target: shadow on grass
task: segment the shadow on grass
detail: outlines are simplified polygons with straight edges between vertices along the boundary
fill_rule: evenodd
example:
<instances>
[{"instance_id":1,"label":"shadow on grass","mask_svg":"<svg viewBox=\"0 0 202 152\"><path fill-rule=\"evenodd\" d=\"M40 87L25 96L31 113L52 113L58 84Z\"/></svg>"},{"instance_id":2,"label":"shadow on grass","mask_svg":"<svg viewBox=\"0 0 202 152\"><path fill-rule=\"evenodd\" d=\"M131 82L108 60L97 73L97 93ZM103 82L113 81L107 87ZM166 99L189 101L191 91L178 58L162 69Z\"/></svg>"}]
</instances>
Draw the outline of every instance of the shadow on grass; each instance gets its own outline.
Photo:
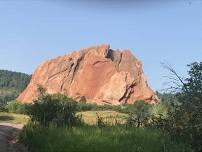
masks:
<instances>
[{"instance_id":1,"label":"shadow on grass","mask_svg":"<svg viewBox=\"0 0 202 152\"><path fill-rule=\"evenodd\" d=\"M14 117L12 116L8 116L4 115L6 116L3 115L1 116L0 117L0 121L7 121L14 120Z\"/></svg>"}]
</instances>

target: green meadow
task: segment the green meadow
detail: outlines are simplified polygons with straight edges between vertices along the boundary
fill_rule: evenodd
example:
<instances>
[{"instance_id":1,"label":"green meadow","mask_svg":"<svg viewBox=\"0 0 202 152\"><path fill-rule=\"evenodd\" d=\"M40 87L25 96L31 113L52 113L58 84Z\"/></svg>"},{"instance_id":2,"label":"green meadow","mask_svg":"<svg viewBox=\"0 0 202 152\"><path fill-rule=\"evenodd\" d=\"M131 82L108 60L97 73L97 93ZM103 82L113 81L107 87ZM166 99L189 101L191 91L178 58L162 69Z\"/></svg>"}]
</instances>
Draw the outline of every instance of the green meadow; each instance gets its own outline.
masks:
<instances>
[{"instance_id":1,"label":"green meadow","mask_svg":"<svg viewBox=\"0 0 202 152\"><path fill-rule=\"evenodd\" d=\"M29 148L31 152L192 152L191 148L187 145L182 143L176 143L172 141L169 135L162 132L158 130L138 128L112 127L107 127L101 128L94 126L82 126L70 128L61 127L63 128L58 128L54 126L49 127L45 127L37 125L30 124L26 126L21 134L21 141L26 144Z\"/></svg>"}]
</instances>

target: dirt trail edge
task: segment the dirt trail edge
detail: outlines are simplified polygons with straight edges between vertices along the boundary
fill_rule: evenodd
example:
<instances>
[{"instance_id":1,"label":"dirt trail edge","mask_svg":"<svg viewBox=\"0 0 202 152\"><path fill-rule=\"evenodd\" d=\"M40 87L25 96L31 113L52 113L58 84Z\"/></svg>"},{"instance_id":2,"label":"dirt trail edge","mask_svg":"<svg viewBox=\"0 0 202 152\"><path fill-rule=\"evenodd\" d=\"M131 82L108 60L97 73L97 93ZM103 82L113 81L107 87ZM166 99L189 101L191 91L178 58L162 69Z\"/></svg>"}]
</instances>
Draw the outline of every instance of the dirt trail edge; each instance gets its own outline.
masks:
<instances>
[{"instance_id":1,"label":"dirt trail edge","mask_svg":"<svg viewBox=\"0 0 202 152\"><path fill-rule=\"evenodd\" d=\"M23 127L23 125L21 124L4 123L3 123L0 123L0 152L27 152L27 150L24 145L18 142L17 137L18 136L20 131Z\"/></svg>"}]
</instances>

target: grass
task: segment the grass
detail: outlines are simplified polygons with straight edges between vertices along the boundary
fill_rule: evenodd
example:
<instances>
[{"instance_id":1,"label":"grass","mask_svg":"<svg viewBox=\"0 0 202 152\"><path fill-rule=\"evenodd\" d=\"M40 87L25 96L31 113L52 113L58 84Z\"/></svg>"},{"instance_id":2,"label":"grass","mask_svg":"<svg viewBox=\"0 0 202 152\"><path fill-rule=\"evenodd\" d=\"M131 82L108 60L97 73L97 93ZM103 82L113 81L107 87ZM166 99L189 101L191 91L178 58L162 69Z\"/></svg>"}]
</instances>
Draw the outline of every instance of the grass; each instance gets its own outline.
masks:
<instances>
[{"instance_id":1,"label":"grass","mask_svg":"<svg viewBox=\"0 0 202 152\"><path fill-rule=\"evenodd\" d=\"M26 124L29 120L29 117L25 115L19 114L10 113L0 112L0 122L4 122L11 123L20 124L18 123L22 124Z\"/></svg>"},{"instance_id":2,"label":"grass","mask_svg":"<svg viewBox=\"0 0 202 152\"><path fill-rule=\"evenodd\" d=\"M96 125L97 121L97 118L98 116L101 117L106 124L112 125L117 124L115 123L121 124L125 123L127 118L127 114L125 114L113 111L88 111L84 112L80 112L76 114L82 116L82 119L86 124L91 125Z\"/></svg>"},{"instance_id":3,"label":"grass","mask_svg":"<svg viewBox=\"0 0 202 152\"><path fill-rule=\"evenodd\" d=\"M172 142L169 136L164 134L160 130L146 129L131 128L119 127L111 127L99 128L95 126L83 126L71 128L61 128L51 127L47 128L38 125L28 124L23 130L21 134L20 138L23 143L29 147L30 152L92 152L193 152L187 145L180 143L176 143Z\"/></svg>"},{"instance_id":4,"label":"grass","mask_svg":"<svg viewBox=\"0 0 202 152\"><path fill-rule=\"evenodd\" d=\"M87 111L85 112L80 112L76 114L78 115L82 115L82 118L85 123L89 125L96 125L97 121L97 115L102 118L103 118L103 121L108 124L115 124L116 122L121 124L125 123L127 116L127 114L125 114L113 111ZM25 115L19 114L10 113L0 112L0 122L18 123L26 124L28 122L29 118L29 117Z\"/></svg>"}]
</instances>

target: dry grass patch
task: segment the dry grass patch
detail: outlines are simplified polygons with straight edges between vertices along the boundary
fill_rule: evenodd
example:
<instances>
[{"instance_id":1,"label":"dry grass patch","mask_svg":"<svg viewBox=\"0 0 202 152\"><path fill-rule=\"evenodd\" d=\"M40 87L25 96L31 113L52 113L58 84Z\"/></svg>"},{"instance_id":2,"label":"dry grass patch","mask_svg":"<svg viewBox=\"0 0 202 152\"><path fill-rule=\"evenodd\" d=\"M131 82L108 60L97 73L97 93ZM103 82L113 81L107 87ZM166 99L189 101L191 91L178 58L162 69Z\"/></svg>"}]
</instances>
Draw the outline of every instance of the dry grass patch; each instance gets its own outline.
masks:
<instances>
[{"instance_id":1,"label":"dry grass patch","mask_svg":"<svg viewBox=\"0 0 202 152\"><path fill-rule=\"evenodd\" d=\"M86 123L90 125L95 125L97 124L97 120L99 116L106 124L112 125L115 125L116 123L120 124L124 124L126 121L128 115L126 114L121 113L113 111L87 111L85 112L81 112L77 113L77 115L81 115L82 116L82 120Z\"/></svg>"},{"instance_id":2,"label":"dry grass patch","mask_svg":"<svg viewBox=\"0 0 202 152\"><path fill-rule=\"evenodd\" d=\"M18 124L25 124L29 121L29 117L25 115L19 114L10 113L0 112L0 122L4 122Z\"/></svg>"}]
</instances>

